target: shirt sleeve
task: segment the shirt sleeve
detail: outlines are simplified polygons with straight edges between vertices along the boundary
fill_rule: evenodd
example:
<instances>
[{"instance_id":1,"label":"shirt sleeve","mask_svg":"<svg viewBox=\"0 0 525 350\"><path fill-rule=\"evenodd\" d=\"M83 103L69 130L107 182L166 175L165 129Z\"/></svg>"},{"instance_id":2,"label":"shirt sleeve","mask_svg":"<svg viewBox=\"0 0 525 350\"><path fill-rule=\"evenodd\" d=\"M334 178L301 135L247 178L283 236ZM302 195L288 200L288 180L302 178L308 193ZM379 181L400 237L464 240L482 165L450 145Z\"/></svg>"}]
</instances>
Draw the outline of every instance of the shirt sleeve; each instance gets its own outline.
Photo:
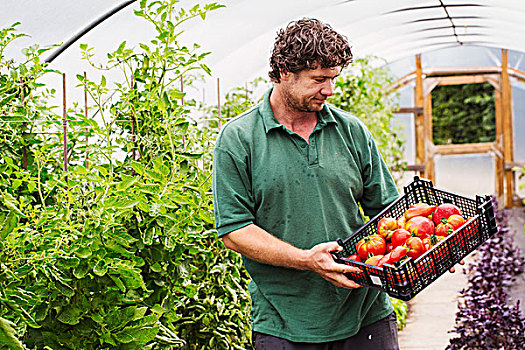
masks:
<instances>
[{"instance_id":1,"label":"shirt sleeve","mask_svg":"<svg viewBox=\"0 0 525 350\"><path fill-rule=\"evenodd\" d=\"M362 148L366 151L362 153L362 167L363 189L363 195L361 199L361 205L365 214L371 218L380 213L387 206L400 197L394 180L378 148L369 131L367 129L367 145Z\"/></svg>"},{"instance_id":2,"label":"shirt sleeve","mask_svg":"<svg viewBox=\"0 0 525 350\"><path fill-rule=\"evenodd\" d=\"M231 232L253 223L255 219L255 206L251 188L251 179L246 161L229 151L216 145L214 152L213 165L213 195L215 219L215 223L219 237L221 237Z\"/></svg>"}]
</instances>

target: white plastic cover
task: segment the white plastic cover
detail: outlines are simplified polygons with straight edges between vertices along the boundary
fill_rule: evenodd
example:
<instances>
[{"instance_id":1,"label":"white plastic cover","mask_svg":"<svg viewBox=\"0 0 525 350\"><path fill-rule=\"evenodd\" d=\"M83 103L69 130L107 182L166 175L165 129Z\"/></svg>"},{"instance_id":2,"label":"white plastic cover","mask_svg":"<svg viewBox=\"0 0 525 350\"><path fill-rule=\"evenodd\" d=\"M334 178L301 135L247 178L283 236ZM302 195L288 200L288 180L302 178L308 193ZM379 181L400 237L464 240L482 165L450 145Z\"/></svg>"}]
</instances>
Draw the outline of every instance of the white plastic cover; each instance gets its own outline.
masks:
<instances>
[{"instance_id":1,"label":"white plastic cover","mask_svg":"<svg viewBox=\"0 0 525 350\"><path fill-rule=\"evenodd\" d=\"M468 46L472 45L496 48L505 48L520 52L525 51L525 23L522 19L525 13L525 0L486 0L482 1L432 0L222 0L226 7L211 13L205 21L197 20L187 22L184 40L201 44L204 50L213 52L208 61L214 75L210 82L219 76L225 91L233 86L242 86L245 81L261 76L266 76L269 55L276 32L290 21L306 17L315 17L330 24L349 38L357 56L374 55L383 58L389 62L442 48ZM20 40L14 47L14 51L34 41L42 45L58 44L64 42L103 14L121 4L124 0L3 0L0 15L0 26L5 27L16 21L21 21L20 30L31 35L31 39ZM53 64L63 70L76 69L75 73L86 68L79 60L78 43L87 43L97 48L97 52L103 53L125 40L132 45L148 40L152 33L148 24L133 15L133 9L139 7L136 1L99 25L62 54ZM472 56L466 57L459 52L460 60L466 65L477 65L480 57ZM196 0L181 0L180 5L187 8L195 4ZM454 59L447 54L445 62Z\"/></svg>"},{"instance_id":2,"label":"white plastic cover","mask_svg":"<svg viewBox=\"0 0 525 350\"><path fill-rule=\"evenodd\" d=\"M226 7L210 13L205 21L197 19L187 23L182 39L189 44L195 42L201 45L203 50L212 52L206 62L212 70L212 76L203 84L191 92L209 104L217 103L217 77L221 80L221 96L233 87L244 86L245 82L258 77L267 77L269 55L277 31L291 21L306 17L314 17L326 22L349 38L356 56L374 55L386 60L394 73L399 77L415 70L414 54L422 53L423 68L430 67L500 65L500 48L509 49L509 66L525 71L525 20L525 1L521 0L308 0L223 0ZM0 15L0 26L4 28L17 21L22 22L18 30L32 36L18 41L6 54L15 58L19 49L35 42L44 45L59 44L66 41L101 16L125 1L122 0L3 0ZM147 23L132 14L139 4L135 3L117 13L89 32L53 61L52 66L68 74L68 90L72 99L81 100L81 91L75 92L75 74L87 71L90 77L100 75L80 59L79 44L86 43L96 48L96 52L103 60L105 52L113 50L125 39L130 47L150 40L154 33ZM515 161L525 161L525 95L525 85L512 79L515 135ZM407 159L413 163L414 151L413 122L410 115L399 116L400 122L407 126ZM400 105L411 106L413 99L412 84L402 89ZM48 77L50 84L59 90L61 77ZM475 170L477 174L492 172L492 161L485 159L486 171ZM180 6L188 8L195 4L195 0L181 0ZM442 163L448 161L444 157L437 163L437 169L446 168ZM438 175L438 183L444 178Z\"/></svg>"}]
</instances>

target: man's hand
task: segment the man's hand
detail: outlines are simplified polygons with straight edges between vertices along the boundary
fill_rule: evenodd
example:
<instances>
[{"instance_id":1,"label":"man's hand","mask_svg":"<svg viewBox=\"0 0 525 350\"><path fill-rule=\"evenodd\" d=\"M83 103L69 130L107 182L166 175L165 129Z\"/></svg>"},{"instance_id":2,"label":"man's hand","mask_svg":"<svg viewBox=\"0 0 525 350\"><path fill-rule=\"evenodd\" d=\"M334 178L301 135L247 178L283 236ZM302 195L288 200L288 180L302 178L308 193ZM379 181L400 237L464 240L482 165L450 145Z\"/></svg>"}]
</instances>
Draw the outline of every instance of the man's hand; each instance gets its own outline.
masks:
<instances>
[{"instance_id":1,"label":"man's hand","mask_svg":"<svg viewBox=\"0 0 525 350\"><path fill-rule=\"evenodd\" d=\"M337 263L334 260L330 252L335 251L341 251L342 247L336 242L328 242L319 244L308 250L308 259L310 262L310 269L318 274L326 280L339 287L350 289L358 288L362 286L347 278L343 273L352 272L358 273L362 271L355 267Z\"/></svg>"},{"instance_id":2,"label":"man's hand","mask_svg":"<svg viewBox=\"0 0 525 350\"><path fill-rule=\"evenodd\" d=\"M358 288L362 286L348 279L344 274L347 272L362 272L357 268L343 264L336 263L331 254L332 251L341 251L342 247L336 242L321 243L308 250L300 249L288 243L277 238L256 225L251 224L228 234L223 237L224 244L229 248L240 253L245 256L261 263L303 270L309 270L315 272L328 281L339 287L348 288Z\"/></svg>"},{"instance_id":3,"label":"man's hand","mask_svg":"<svg viewBox=\"0 0 525 350\"><path fill-rule=\"evenodd\" d=\"M455 271L455 267L452 267L449 271L452 273L456 272ZM465 263L464 259L463 261L462 259L459 263L460 265L464 265Z\"/></svg>"}]
</instances>

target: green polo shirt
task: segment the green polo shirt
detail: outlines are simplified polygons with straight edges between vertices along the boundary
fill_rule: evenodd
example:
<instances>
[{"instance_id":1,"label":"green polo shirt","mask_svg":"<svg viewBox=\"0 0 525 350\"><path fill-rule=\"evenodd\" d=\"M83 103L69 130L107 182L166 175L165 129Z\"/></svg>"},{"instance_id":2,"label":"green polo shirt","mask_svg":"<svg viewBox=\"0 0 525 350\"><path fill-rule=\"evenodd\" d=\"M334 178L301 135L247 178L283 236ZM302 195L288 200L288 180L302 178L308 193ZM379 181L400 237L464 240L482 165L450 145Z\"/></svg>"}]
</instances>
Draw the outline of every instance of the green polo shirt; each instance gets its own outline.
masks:
<instances>
[{"instance_id":1,"label":"green polo shirt","mask_svg":"<svg viewBox=\"0 0 525 350\"><path fill-rule=\"evenodd\" d=\"M398 197L396 186L368 130L357 118L328 104L318 114L318 122L307 143L302 137L286 128L274 117L269 100L271 88L266 94L263 102L226 124L218 136L214 153L213 180L215 218L218 234L222 236L252 223L299 248L308 249L317 244L349 236L365 223L358 208L360 203L366 215L374 216ZM356 334L361 327L388 316L393 310L387 295L374 289L362 288L352 290L336 287L313 272L266 265L244 257L244 264L252 279L249 289L252 299L252 330L299 342L324 342L342 339Z\"/></svg>"}]
</instances>

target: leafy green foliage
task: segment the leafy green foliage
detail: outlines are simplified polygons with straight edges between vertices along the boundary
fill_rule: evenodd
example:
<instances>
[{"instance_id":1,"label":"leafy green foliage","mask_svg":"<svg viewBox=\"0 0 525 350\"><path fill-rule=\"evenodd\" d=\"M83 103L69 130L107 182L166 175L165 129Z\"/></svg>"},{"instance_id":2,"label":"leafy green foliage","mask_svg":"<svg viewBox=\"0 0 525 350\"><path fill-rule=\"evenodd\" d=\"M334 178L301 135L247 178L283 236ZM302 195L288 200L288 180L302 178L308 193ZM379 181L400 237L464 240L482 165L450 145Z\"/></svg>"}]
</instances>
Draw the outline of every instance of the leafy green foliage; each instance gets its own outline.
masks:
<instances>
[{"instance_id":1,"label":"leafy green foliage","mask_svg":"<svg viewBox=\"0 0 525 350\"><path fill-rule=\"evenodd\" d=\"M22 343L18 340L16 336L16 332L13 327L15 325L7 320L0 317L0 344L6 344L10 349L17 350L21 350L25 349Z\"/></svg>"},{"instance_id":2,"label":"leafy green foliage","mask_svg":"<svg viewBox=\"0 0 525 350\"><path fill-rule=\"evenodd\" d=\"M226 102L221 107L221 114L225 120L229 120L237 116L243 112L254 106L262 101L263 96L256 97L255 93L260 85L269 85L268 81L262 78L257 78L248 83L247 82L245 87L237 87L228 92L225 97Z\"/></svg>"},{"instance_id":3,"label":"leafy green foliage","mask_svg":"<svg viewBox=\"0 0 525 350\"><path fill-rule=\"evenodd\" d=\"M0 167L0 348L17 347L63 349L205 349L241 348L249 344L247 277L239 256L224 247L213 229L210 148L217 131L212 128L197 128L186 116L191 112L181 101L185 94L174 86L193 71L210 71L202 62L207 53L199 53L197 44L190 49L178 42L178 24L220 8L219 4L198 5L189 10L179 8L176 1L142 1L136 14L155 26L157 35L138 52L121 43L104 64L94 64L93 48L81 44L84 57L102 70L119 69L124 77L112 87L104 76L95 82L78 74L79 86L86 88L96 111L96 119L86 117L74 110L68 110L68 172L63 172L60 118L45 103L46 92L37 81L43 74L52 73L39 63L41 51L31 50L26 69L31 72L24 81L24 102L21 97L19 79L24 69L10 61L11 73L2 75L2 122L0 127L7 146L2 143ZM2 32L2 50L17 33L11 26ZM14 111L27 117L27 125L16 123L11 115Z\"/></svg>"},{"instance_id":4,"label":"leafy green foliage","mask_svg":"<svg viewBox=\"0 0 525 350\"><path fill-rule=\"evenodd\" d=\"M437 86L432 92L432 113L433 139L435 145L472 143L483 142L491 142L495 140L495 112L494 89L490 83L482 84L451 85Z\"/></svg>"},{"instance_id":5,"label":"leafy green foliage","mask_svg":"<svg viewBox=\"0 0 525 350\"><path fill-rule=\"evenodd\" d=\"M393 110L395 109L394 96L384 94L384 88L396 81L386 66L375 66L371 64L376 60L372 57L358 58L336 79L334 94L328 101L335 106L351 113L360 118L370 131L388 167L396 179L406 165L403 159L404 146L405 142L400 125L396 125Z\"/></svg>"},{"instance_id":6,"label":"leafy green foliage","mask_svg":"<svg viewBox=\"0 0 525 350\"><path fill-rule=\"evenodd\" d=\"M398 299L392 298L390 298L395 312L396 312L397 320L397 326L398 330L402 330L406 325L406 320L408 312L408 305L403 301Z\"/></svg>"},{"instance_id":7,"label":"leafy green foliage","mask_svg":"<svg viewBox=\"0 0 525 350\"><path fill-rule=\"evenodd\" d=\"M0 32L1 71L0 222L0 348L97 349L214 349L249 348L249 298L246 291L248 278L239 255L225 248L213 229L211 190L211 147L219 122L212 119L206 127L197 128L190 115L189 103L183 104L184 93L174 86L181 80L191 82L193 73L209 72L198 46L188 47L178 42L179 24L221 7L217 4L197 5L189 10L178 8L177 1L142 1L136 15L151 23L158 35L149 42L140 44L140 50L130 48L123 41L114 52L108 53L105 64L96 63L93 48L80 44L84 58L102 71L116 69L122 72L123 80L112 84L103 76L96 81L77 75L79 85L88 91L97 118L88 118L74 109L68 109L67 159L69 164L68 172L63 171L61 121L45 100L54 93L38 81L43 75L56 73L41 63L40 57L48 48L32 47L24 51L27 59L21 63L5 59L3 53L7 45L23 35L16 32L16 24ZM257 103L254 93L260 79L229 93L221 109L224 121ZM353 96L354 112L384 111L379 98L380 83L376 82L374 95ZM350 83L363 88L358 78ZM373 79L366 73L360 79Z\"/></svg>"},{"instance_id":8,"label":"leafy green foliage","mask_svg":"<svg viewBox=\"0 0 525 350\"><path fill-rule=\"evenodd\" d=\"M212 116L212 118L208 119L208 125L213 128L217 127L238 116L247 110L255 106L263 100L263 95L258 93L262 89L271 87L269 83L266 79L260 77L246 83L244 87L237 87L232 89L226 93L224 100L221 104L220 109L220 118L215 120L214 116L219 116L218 105L207 106L209 105L203 105L197 106L198 109L203 111L207 116Z\"/></svg>"}]
</instances>

